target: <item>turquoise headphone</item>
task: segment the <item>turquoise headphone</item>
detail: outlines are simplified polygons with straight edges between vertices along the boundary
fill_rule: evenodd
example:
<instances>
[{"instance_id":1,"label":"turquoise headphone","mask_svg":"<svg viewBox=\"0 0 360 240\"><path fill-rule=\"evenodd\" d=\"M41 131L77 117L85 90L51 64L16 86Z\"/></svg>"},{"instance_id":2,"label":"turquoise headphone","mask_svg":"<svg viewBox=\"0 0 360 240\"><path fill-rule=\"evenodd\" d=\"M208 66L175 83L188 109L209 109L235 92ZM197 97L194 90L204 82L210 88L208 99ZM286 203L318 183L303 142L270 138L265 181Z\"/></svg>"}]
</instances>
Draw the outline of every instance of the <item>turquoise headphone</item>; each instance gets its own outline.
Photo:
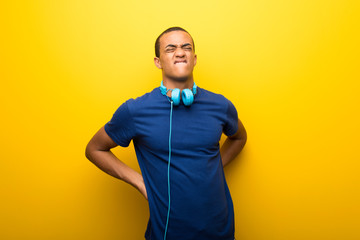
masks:
<instances>
[{"instance_id":1,"label":"turquoise headphone","mask_svg":"<svg viewBox=\"0 0 360 240\"><path fill-rule=\"evenodd\" d=\"M166 240L166 236L168 227L170 212L170 199L171 201L170 192L170 171L171 149L171 143L172 123L172 119L173 105L179 105L180 102L180 89L176 88L172 89L167 89L163 84L162 80L161 83L160 90L162 94L166 96L169 101L171 105L170 116L170 122L169 143L169 151L168 170L167 174L168 178L168 211L167 215L166 226L164 232L164 240ZM189 106L193 103L194 99L194 95L195 95L197 91L197 87L195 83L195 81L192 88L192 92L190 89L184 89L181 91L182 93L182 101L184 105ZM170 90L172 91L171 97L171 101L169 98L166 93Z\"/></svg>"},{"instance_id":2,"label":"turquoise headphone","mask_svg":"<svg viewBox=\"0 0 360 240\"><path fill-rule=\"evenodd\" d=\"M196 94L197 90L197 86L194 81L194 83L192 89L193 90L187 89L183 89L181 92L181 99L185 106L189 106L193 103L194 99L194 95ZM180 104L180 88L168 89L163 85L163 81L161 81L161 83L160 90L163 95L167 96L167 92L170 90L172 91L171 94L171 99L176 107L178 105Z\"/></svg>"}]
</instances>

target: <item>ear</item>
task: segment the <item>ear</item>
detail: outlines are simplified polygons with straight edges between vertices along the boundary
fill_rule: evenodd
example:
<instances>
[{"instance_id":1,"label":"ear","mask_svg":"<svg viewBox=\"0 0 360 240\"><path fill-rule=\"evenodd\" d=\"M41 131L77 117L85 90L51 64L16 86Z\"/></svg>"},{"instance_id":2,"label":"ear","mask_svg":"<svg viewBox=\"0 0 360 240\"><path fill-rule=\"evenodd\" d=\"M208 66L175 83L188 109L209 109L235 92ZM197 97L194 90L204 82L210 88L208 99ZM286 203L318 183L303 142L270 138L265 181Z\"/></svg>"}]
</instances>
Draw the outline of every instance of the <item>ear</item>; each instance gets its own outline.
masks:
<instances>
[{"instance_id":1,"label":"ear","mask_svg":"<svg viewBox=\"0 0 360 240\"><path fill-rule=\"evenodd\" d=\"M162 69L161 63L159 58L158 57L154 57L154 62L157 68Z\"/></svg>"},{"instance_id":2,"label":"ear","mask_svg":"<svg viewBox=\"0 0 360 240\"><path fill-rule=\"evenodd\" d=\"M194 67L196 65L197 61L197 55L195 53L194 58Z\"/></svg>"}]
</instances>

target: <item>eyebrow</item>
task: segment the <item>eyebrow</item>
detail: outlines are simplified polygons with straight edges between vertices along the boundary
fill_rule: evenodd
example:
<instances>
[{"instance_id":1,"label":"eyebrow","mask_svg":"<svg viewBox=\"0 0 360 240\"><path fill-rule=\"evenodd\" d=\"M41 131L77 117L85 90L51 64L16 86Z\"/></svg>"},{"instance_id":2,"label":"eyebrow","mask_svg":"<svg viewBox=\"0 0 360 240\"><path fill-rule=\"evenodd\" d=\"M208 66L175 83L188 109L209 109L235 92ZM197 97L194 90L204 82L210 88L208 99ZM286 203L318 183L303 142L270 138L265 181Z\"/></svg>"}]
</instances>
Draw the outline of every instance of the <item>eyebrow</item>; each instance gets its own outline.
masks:
<instances>
[{"instance_id":1,"label":"eyebrow","mask_svg":"<svg viewBox=\"0 0 360 240\"><path fill-rule=\"evenodd\" d=\"M176 47L176 45L170 44L169 44L164 48L171 47ZM180 46L182 47L190 45L191 47L191 44L190 43L186 43Z\"/></svg>"}]
</instances>

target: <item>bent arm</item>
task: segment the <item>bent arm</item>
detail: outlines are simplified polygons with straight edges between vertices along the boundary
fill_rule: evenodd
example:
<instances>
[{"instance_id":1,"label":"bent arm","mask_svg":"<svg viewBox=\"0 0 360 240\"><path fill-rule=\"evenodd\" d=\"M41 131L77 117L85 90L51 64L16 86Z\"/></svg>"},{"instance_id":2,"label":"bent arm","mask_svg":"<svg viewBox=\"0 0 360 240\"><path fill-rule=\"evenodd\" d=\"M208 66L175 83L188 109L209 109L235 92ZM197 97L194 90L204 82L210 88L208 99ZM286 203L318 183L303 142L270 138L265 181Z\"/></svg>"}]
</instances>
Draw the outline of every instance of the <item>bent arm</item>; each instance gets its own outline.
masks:
<instances>
[{"instance_id":1,"label":"bent arm","mask_svg":"<svg viewBox=\"0 0 360 240\"><path fill-rule=\"evenodd\" d=\"M245 128L239 118L238 120L238 128L237 132L233 135L228 137L227 138L221 148L220 151L223 167L224 167L236 157L242 150L247 140L247 134Z\"/></svg>"},{"instance_id":2,"label":"bent arm","mask_svg":"<svg viewBox=\"0 0 360 240\"><path fill-rule=\"evenodd\" d=\"M106 173L114 177L124 181L128 183L140 191L147 200L146 191L142 175L137 172L121 161L112 153L110 149L116 147L117 145L109 136L105 131L104 125L92 138L89 142L86 147L85 154L87 159L89 160L100 169Z\"/></svg>"}]
</instances>

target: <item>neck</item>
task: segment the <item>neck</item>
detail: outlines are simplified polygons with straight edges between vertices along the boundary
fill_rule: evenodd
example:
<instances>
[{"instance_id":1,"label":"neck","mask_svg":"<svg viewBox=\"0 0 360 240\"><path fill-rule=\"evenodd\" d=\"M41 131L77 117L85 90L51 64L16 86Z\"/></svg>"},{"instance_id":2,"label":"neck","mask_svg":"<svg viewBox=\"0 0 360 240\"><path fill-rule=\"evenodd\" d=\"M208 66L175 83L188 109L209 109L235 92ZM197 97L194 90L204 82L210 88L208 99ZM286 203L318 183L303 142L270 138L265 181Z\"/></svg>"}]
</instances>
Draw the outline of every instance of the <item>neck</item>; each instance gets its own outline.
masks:
<instances>
[{"instance_id":1,"label":"neck","mask_svg":"<svg viewBox=\"0 0 360 240\"><path fill-rule=\"evenodd\" d=\"M175 79L164 76L163 77L163 84L167 89L171 89L178 88L181 90L182 90L186 88L193 90L192 89L194 82L193 75L191 74L192 75L184 79ZM168 91L167 95L170 97L171 95L171 91Z\"/></svg>"}]
</instances>

